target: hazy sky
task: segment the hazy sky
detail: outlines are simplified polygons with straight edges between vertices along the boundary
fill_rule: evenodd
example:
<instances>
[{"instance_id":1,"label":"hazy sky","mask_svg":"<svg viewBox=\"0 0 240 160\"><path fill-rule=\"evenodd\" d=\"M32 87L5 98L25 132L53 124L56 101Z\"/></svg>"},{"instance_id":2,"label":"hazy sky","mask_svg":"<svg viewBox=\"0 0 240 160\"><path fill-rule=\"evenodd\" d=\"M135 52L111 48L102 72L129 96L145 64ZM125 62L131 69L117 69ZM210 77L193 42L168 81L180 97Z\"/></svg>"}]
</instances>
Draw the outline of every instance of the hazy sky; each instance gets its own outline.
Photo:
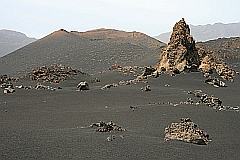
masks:
<instances>
[{"instance_id":1,"label":"hazy sky","mask_svg":"<svg viewBox=\"0 0 240 160\"><path fill-rule=\"evenodd\" d=\"M151 36L155 36L167 31L171 31L174 24L184 16L186 23L196 25L213 24L218 22L227 23L231 23L240 22L240 0L0 0L0 29L9 29L22 32L31 37L40 38L56 30L63 28L69 31L84 31L101 28L111 28L128 31L139 31L147 34Z\"/></svg>"}]
</instances>

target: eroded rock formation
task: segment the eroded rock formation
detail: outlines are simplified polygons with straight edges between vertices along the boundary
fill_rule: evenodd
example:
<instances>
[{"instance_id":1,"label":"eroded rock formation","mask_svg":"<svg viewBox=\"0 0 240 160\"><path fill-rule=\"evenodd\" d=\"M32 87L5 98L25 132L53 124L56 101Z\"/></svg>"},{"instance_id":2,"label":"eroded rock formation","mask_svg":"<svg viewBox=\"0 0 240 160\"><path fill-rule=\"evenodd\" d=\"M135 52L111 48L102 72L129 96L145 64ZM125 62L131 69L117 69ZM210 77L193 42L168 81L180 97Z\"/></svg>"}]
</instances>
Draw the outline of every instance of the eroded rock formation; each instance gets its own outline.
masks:
<instances>
[{"instance_id":1,"label":"eroded rock formation","mask_svg":"<svg viewBox=\"0 0 240 160\"><path fill-rule=\"evenodd\" d=\"M165 72L171 74L171 75L178 74L184 71L188 72L193 71L199 71L203 72L203 73L206 78L210 74L215 70L217 74L218 74L224 79L233 82L234 80L234 75L237 73L225 63L224 63L223 59L218 56L213 50L208 47L201 44L196 47L194 38L190 35L190 29L183 18L174 25L172 34L169 42L167 46L161 51L158 62L156 68L158 72Z\"/></svg>"},{"instance_id":2,"label":"eroded rock formation","mask_svg":"<svg viewBox=\"0 0 240 160\"><path fill-rule=\"evenodd\" d=\"M172 34L169 42L167 46L162 50L158 61L157 68L158 72L165 71L171 74L183 72L185 68L191 69L196 68L199 66L200 62L199 55L197 50L195 46L195 41L191 35L190 34L190 30L184 19L182 18L179 22L174 25Z\"/></svg>"}]
</instances>

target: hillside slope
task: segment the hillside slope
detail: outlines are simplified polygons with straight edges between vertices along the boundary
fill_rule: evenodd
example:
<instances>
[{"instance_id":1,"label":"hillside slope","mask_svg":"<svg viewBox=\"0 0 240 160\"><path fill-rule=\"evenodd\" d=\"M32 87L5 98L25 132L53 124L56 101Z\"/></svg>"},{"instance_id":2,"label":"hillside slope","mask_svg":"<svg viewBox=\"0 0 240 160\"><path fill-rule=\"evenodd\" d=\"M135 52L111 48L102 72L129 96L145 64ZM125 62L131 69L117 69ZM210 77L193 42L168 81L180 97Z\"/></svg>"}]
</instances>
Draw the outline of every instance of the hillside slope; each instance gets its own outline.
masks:
<instances>
[{"instance_id":1,"label":"hillside slope","mask_svg":"<svg viewBox=\"0 0 240 160\"><path fill-rule=\"evenodd\" d=\"M22 75L34 68L44 65L63 64L77 68L89 73L94 73L105 70L115 63L119 63L121 65L125 65L136 64L142 60L150 59L153 64L152 60L156 60L161 49L165 44L144 34L136 32L126 32L122 31L101 29L87 32L86 33L73 31L71 32L62 29L51 33L51 34L12 53L0 58L0 74L7 74ZM109 32L114 33L116 36L108 36ZM131 36L134 34L138 36Z\"/></svg>"}]
</instances>

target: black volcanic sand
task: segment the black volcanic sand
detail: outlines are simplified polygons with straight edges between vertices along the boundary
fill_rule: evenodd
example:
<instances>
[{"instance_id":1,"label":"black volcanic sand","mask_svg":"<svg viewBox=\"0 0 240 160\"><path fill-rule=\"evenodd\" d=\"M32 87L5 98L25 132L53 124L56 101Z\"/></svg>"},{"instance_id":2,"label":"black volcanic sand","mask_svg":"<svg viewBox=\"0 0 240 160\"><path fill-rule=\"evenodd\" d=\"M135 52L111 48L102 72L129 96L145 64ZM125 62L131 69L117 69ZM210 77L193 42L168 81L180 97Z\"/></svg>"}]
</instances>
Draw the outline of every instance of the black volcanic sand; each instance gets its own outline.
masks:
<instances>
[{"instance_id":1,"label":"black volcanic sand","mask_svg":"<svg viewBox=\"0 0 240 160\"><path fill-rule=\"evenodd\" d=\"M102 90L101 89L105 84L110 83L117 82L123 79L127 80L133 78L133 76L125 76L116 71L108 71L110 72L94 75L102 81L99 83L90 83L90 90L86 91L76 91L76 84L81 80L89 80L95 77L79 77L75 80L68 80L54 86L62 86L62 90L55 91L45 90L30 90L16 89L15 94L6 94L0 93L0 111L1 159L240 159L239 145L240 117L239 112L233 111L218 111L210 107L203 105L187 105L179 104L180 101L185 101L189 96L195 100L193 96L185 93L190 90L200 89L209 95L213 94L218 97L223 101L223 105L235 106L239 106L239 100L240 78L238 74L234 83L227 82L228 87L224 88L216 88L203 82L205 79L201 73L182 74L175 77L171 77L167 75L161 75L158 79L151 78L147 81L153 91L148 92L144 92L139 89L147 84L141 83L133 84L126 86L120 86ZM188 117L199 126L198 127L209 133L211 141L208 145L199 145L181 142L182 141L164 141L164 128L174 122L179 122L181 117ZM109 132L105 133L95 132L93 128L86 128L94 122L105 121L107 122L111 120L127 130L122 132L118 131ZM114 134L116 138L112 141L107 141L107 137ZM18 83L29 83L25 78ZM133 111L129 106L138 107ZM37 82L31 82L33 85ZM164 86L168 84L171 86Z\"/></svg>"}]
</instances>

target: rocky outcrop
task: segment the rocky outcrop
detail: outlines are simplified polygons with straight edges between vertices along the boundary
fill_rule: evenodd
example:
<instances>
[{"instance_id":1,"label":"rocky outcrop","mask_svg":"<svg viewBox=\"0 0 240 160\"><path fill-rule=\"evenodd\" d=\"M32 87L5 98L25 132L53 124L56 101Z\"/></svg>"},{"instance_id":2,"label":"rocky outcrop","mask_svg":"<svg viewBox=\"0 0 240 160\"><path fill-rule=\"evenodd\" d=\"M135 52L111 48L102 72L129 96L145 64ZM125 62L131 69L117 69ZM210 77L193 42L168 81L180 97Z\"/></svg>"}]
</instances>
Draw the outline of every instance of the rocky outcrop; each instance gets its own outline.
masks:
<instances>
[{"instance_id":1,"label":"rocky outcrop","mask_svg":"<svg viewBox=\"0 0 240 160\"><path fill-rule=\"evenodd\" d=\"M234 77L236 73L236 71L235 71L230 67L226 64L224 63L220 63L222 64L216 64L215 69L218 74L224 79L229 81L232 82L234 81Z\"/></svg>"},{"instance_id":2,"label":"rocky outcrop","mask_svg":"<svg viewBox=\"0 0 240 160\"><path fill-rule=\"evenodd\" d=\"M190 69L190 70L198 67L200 63L199 55L197 50L195 46L195 41L191 35L190 34L190 30L184 19L182 18L179 22L175 24L170 40L167 46L163 49L162 50L158 61L157 68L158 71L165 71L171 74L174 74L182 72L186 68Z\"/></svg>"},{"instance_id":3,"label":"rocky outcrop","mask_svg":"<svg viewBox=\"0 0 240 160\"><path fill-rule=\"evenodd\" d=\"M213 57L209 56L205 56L202 61L200 66L199 67L199 68L204 74L206 76L214 72L213 71L213 70L215 66L215 63Z\"/></svg>"},{"instance_id":4,"label":"rocky outcrop","mask_svg":"<svg viewBox=\"0 0 240 160\"><path fill-rule=\"evenodd\" d=\"M67 79L65 78L73 78L77 76L79 74L77 73L86 74L72 67L67 66L63 65L52 65L50 66L42 66L35 69L32 69L32 73L31 71L27 76L28 77L33 81L38 81L54 83L60 83L60 81L63 81Z\"/></svg>"},{"instance_id":5,"label":"rocky outcrop","mask_svg":"<svg viewBox=\"0 0 240 160\"><path fill-rule=\"evenodd\" d=\"M157 77L159 76L159 72L154 68L150 66L149 66L145 67L145 68L142 74L138 76L135 80L138 81L149 78L150 77L158 78Z\"/></svg>"},{"instance_id":6,"label":"rocky outcrop","mask_svg":"<svg viewBox=\"0 0 240 160\"><path fill-rule=\"evenodd\" d=\"M100 122L91 124L90 127L96 127L95 131L98 132L110 132L114 130L117 131L126 131L126 129L125 129L120 126L119 126L111 121L107 122L101 121Z\"/></svg>"},{"instance_id":7,"label":"rocky outcrop","mask_svg":"<svg viewBox=\"0 0 240 160\"><path fill-rule=\"evenodd\" d=\"M196 46L193 38L190 34L190 29L183 18L178 22L177 22L173 28L173 31L169 42L167 46L161 51L158 62L156 68L158 72L166 72L172 75L180 73L184 71L189 72L194 71L198 71L198 70L202 71L205 77L208 77L209 74L213 73L214 69L223 79L233 82L234 80L234 76L236 72L223 62L223 58L219 57L215 52L215 51L208 47L202 44Z\"/></svg>"},{"instance_id":8,"label":"rocky outcrop","mask_svg":"<svg viewBox=\"0 0 240 160\"><path fill-rule=\"evenodd\" d=\"M173 123L169 126L165 128L165 138L164 138L166 141L171 140L177 140L185 142L192 143L200 145L204 145L208 144L209 140L209 134L198 128L197 126L198 125L193 122L192 122L190 118L180 118L181 122L179 123Z\"/></svg>"}]
</instances>

